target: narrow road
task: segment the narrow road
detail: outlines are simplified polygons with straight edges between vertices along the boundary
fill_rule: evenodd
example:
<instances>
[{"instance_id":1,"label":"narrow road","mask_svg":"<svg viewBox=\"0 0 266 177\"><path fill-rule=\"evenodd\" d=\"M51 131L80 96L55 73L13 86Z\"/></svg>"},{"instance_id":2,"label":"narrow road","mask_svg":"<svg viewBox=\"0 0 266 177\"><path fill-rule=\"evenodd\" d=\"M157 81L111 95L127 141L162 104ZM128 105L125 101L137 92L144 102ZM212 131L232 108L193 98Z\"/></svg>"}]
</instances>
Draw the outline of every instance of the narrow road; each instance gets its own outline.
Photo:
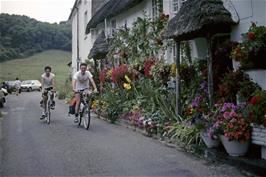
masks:
<instances>
[{"instance_id":1,"label":"narrow road","mask_svg":"<svg viewBox=\"0 0 266 177\"><path fill-rule=\"evenodd\" d=\"M48 125L39 119L41 111L39 104L40 92L24 92L18 96L12 95L7 96L7 103L5 108L0 110L5 113L2 123L2 138L0 144L2 148L2 158L1 173L3 177L20 176L30 177L31 176L85 176L117 176L122 177L131 176L133 177L152 176L195 177L238 177L242 176L237 170L230 166L209 164L205 161L184 153L172 148L167 147L157 141L139 134L121 126L111 124L93 117L89 131L78 127L74 124L73 119L67 116L67 106L61 101L57 101L56 108L52 113L51 124Z\"/></svg>"}]
</instances>

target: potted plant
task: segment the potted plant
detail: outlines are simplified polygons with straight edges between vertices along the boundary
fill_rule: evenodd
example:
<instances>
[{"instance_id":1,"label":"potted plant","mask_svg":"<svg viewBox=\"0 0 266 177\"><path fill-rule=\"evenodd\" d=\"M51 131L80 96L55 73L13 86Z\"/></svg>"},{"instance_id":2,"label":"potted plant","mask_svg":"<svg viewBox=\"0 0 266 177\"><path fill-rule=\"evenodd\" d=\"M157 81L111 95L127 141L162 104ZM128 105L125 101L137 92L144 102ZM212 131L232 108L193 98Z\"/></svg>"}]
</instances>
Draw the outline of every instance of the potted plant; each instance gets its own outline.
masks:
<instances>
[{"instance_id":1,"label":"potted plant","mask_svg":"<svg viewBox=\"0 0 266 177\"><path fill-rule=\"evenodd\" d=\"M221 105L217 105L218 107L219 112L217 114L217 123L216 121L215 126L219 131L220 135L220 139L227 153L231 156L240 156L245 155L248 149L250 143L251 135L251 131L250 122L247 116L246 117L243 110L247 107L244 105L236 105L233 103L225 103Z\"/></svg>"},{"instance_id":2,"label":"potted plant","mask_svg":"<svg viewBox=\"0 0 266 177\"><path fill-rule=\"evenodd\" d=\"M259 90L255 92L249 102L248 105L249 114L252 120L252 143L254 144L261 145L261 154L263 159L266 159L266 90L262 91Z\"/></svg>"},{"instance_id":3,"label":"potted plant","mask_svg":"<svg viewBox=\"0 0 266 177\"><path fill-rule=\"evenodd\" d=\"M245 102L250 99L250 98L252 94L256 89L260 89L259 85L255 83L250 80L249 76L242 71L240 70L235 70L237 71L232 71L225 74L223 79L221 80L221 84L218 85L218 95L219 97L224 99L225 102Z\"/></svg>"},{"instance_id":4,"label":"potted plant","mask_svg":"<svg viewBox=\"0 0 266 177\"><path fill-rule=\"evenodd\" d=\"M265 57L266 53L266 27L264 26L258 26L254 23L253 22L247 33L242 34L243 41L242 43L238 43L233 49L231 53L231 58L235 61L239 61L240 63L240 68L244 70L246 74L248 74L250 78L260 85L263 89L266 89L266 83L265 79L266 75L266 61Z\"/></svg>"},{"instance_id":5,"label":"potted plant","mask_svg":"<svg viewBox=\"0 0 266 177\"><path fill-rule=\"evenodd\" d=\"M203 118L204 122L202 131L201 132L201 137L203 141L207 147L208 148L215 148L219 146L220 146L220 141L218 135L217 122L213 113L208 114L210 115L204 115Z\"/></svg>"}]
</instances>

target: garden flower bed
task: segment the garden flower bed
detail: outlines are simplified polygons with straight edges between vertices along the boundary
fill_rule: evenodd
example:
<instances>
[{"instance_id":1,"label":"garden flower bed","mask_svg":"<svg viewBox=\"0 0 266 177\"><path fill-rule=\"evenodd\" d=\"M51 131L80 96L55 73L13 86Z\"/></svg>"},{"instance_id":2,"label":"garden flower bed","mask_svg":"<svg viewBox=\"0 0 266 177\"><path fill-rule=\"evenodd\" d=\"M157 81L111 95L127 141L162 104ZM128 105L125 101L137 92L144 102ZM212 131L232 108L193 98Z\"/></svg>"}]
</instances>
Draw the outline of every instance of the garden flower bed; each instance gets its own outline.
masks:
<instances>
[{"instance_id":1,"label":"garden flower bed","mask_svg":"<svg viewBox=\"0 0 266 177\"><path fill-rule=\"evenodd\" d=\"M101 87L101 94L94 101L92 106L96 113L112 123L119 122L125 124L129 127L146 135L191 149L202 149L203 143L201 136L202 132L208 135L209 139L216 140L223 135L231 141L235 141L238 143L251 140L251 130L250 123L258 118L257 112L262 111L263 107L256 107L251 104L260 93L261 89L258 84L254 83L242 70L233 71L229 69L224 70L220 73L215 73L214 95L216 106L211 108L209 104L207 85L207 69L206 62L202 61L192 61L189 54L183 57L179 70L181 87L181 93L180 97L182 105L182 113L176 114L176 93L173 87L177 69L175 64L168 64L159 51L165 52L168 45L172 45L172 41L161 41L164 28L167 23L167 18L165 15L154 22L147 18L138 18L131 29L120 29L114 38L109 40L110 50L108 54L109 63L101 62L99 74L99 80ZM261 33L264 28L257 27L253 26L250 32L254 31L255 38L250 34L247 43L242 45L251 45L261 39L257 33ZM236 59L241 60L242 57L246 57L245 53L240 55L237 48L227 47L225 57L230 55ZM187 52L188 43L182 43L181 50ZM265 100L264 96L260 101ZM215 67L219 68L216 64Z\"/></svg>"}]
</instances>

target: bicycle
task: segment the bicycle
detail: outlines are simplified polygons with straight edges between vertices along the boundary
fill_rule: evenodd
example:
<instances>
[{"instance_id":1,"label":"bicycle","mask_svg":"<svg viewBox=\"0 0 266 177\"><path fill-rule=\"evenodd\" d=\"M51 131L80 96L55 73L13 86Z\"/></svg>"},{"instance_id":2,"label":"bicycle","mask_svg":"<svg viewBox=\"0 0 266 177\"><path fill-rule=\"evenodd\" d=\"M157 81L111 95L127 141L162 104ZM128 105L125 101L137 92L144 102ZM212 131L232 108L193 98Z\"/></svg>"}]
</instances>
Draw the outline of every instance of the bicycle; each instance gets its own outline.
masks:
<instances>
[{"instance_id":1,"label":"bicycle","mask_svg":"<svg viewBox=\"0 0 266 177\"><path fill-rule=\"evenodd\" d=\"M45 119L47 124L50 124L51 117L51 113L53 101L52 102L51 96L53 95L53 91L49 90L48 92L47 90L47 98L46 105L47 103L46 107L46 111L45 118L47 119Z\"/></svg>"},{"instance_id":2,"label":"bicycle","mask_svg":"<svg viewBox=\"0 0 266 177\"><path fill-rule=\"evenodd\" d=\"M87 93L89 92L79 91L80 95L80 105L78 122L78 126L82 126L81 125L83 121L83 125L86 130L88 130L90 125L90 121L91 117L90 112L91 100L90 98L91 92Z\"/></svg>"}]
</instances>

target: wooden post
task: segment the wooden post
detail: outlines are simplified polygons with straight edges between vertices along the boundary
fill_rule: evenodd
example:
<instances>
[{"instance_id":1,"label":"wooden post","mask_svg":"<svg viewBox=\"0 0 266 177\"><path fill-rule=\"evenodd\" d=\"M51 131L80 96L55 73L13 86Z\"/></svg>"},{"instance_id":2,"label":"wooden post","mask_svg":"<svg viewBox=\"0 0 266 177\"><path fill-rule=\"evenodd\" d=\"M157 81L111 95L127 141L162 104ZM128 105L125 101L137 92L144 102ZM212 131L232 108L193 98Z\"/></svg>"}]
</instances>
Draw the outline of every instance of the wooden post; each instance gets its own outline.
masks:
<instances>
[{"instance_id":1,"label":"wooden post","mask_svg":"<svg viewBox=\"0 0 266 177\"><path fill-rule=\"evenodd\" d=\"M211 41L211 37L209 34L207 37L207 43L208 47L207 52L207 59L208 75L208 92L209 104L209 108L212 108L213 106L213 71L212 58L212 54L211 50L212 46Z\"/></svg>"},{"instance_id":2,"label":"wooden post","mask_svg":"<svg viewBox=\"0 0 266 177\"><path fill-rule=\"evenodd\" d=\"M181 93L180 80L180 42L178 41L176 41L176 56L175 60L176 64L176 114L180 115L182 110L181 109L180 102L181 96L180 98Z\"/></svg>"}]
</instances>

